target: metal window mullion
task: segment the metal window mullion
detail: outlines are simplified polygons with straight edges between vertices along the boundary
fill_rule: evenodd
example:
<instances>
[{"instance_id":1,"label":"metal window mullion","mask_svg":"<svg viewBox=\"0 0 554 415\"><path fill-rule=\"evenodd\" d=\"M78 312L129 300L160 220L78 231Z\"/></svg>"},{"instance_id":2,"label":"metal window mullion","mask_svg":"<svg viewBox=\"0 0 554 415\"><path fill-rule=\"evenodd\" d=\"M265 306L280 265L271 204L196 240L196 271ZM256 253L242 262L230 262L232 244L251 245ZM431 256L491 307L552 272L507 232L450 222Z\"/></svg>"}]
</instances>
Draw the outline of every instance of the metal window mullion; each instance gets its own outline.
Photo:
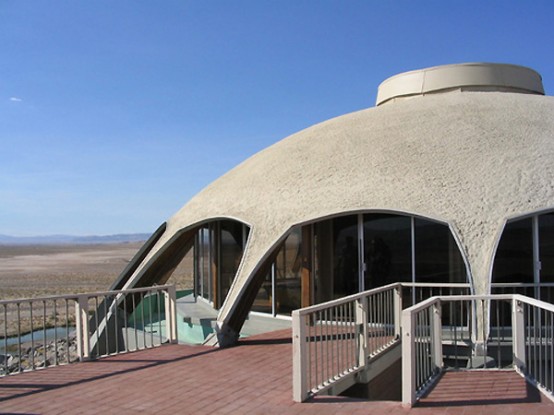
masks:
<instances>
[{"instance_id":1,"label":"metal window mullion","mask_svg":"<svg viewBox=\"0 0 554 415\"><path fill-rule=\"evenodd\" d=\"M363 214L357 214L358 220L357 228L358 236L358 292L362 292L367 289L365 286L365 265L364 250L365 246L364 237L364 229Z\"/></svg>"},{"instance_id":2,"label":"metal window mullion","mask_svg":"<svg viewBox=\"0 0 554 415\"><path fill-rule=\"evenodd\" d=\"M541 269L539 246L539 216L535 214L532 218L532 231L533 263L533 274L535 286L534 289L534 294L535 298L540 299L540 287L537 285L540 284L540 267Z\"/></svg>"},{"instance_id":3,"label":"metal window mullion","mask_svg":"<svg viewBox=\"0 0 554 415\"><path fill-rule=\"evenodd\" d=\"M272 316L276 316L277 312L276 301L276 274L275 269L276 265L274 261L271 265L270 273L271 279L272 300L272 305L271 303L272 311Z\"/></svg>"},{"instance_id":4,"label":"metal window mullion","mask_svg":"<svg viewBox=\"0 0 554 415\"><path fill-rule=\"evenodd\" d=\"M416 262L415 239L415 217L411 216L410 218L411 232L410 236L411 240L411 278L412 283L416 283ZM416 289L417 288L413 287L412 292L412 303L416 305Z\"/></svg>"}]
</instances>

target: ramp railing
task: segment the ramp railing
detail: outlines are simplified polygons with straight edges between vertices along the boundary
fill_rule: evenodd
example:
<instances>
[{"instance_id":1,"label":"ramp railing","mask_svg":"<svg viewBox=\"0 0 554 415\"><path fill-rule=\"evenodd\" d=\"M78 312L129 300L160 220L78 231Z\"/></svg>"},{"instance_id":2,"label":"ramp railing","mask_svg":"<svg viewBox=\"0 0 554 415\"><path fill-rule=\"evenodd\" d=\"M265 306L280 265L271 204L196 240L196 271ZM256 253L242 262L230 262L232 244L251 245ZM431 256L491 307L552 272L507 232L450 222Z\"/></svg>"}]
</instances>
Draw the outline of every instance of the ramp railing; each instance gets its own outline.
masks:
<instances>
[{"instance_id":1,"label":"ramp railing","mask_svg":"<svg viewBox=\"0 0 554 415\"><path fill-rule=\"evenodd\" d=\"M295 401L301 402L318 393L325 391L346 377L353 376L364 368L370 358L383 351L399 341L400 331L400 314L402 307L401 284L393 284L302 309L293 311L293 397Z\"/></svg>"}]
</instances>

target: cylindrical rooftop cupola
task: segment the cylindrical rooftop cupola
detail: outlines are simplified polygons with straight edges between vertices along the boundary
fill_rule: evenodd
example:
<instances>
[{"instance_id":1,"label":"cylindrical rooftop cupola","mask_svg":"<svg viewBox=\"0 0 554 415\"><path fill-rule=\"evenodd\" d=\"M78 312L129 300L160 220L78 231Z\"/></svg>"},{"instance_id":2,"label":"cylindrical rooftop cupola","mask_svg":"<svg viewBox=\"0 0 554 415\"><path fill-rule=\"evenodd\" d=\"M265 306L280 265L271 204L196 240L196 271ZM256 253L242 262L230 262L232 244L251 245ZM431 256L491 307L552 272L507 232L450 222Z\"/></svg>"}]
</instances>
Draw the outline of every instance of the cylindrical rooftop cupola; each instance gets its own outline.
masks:
<instances>
[{"instance_id":1,"label":"cylindrical rooftop cupola","mask_svg":"<svg viewBox=\"0 0 554 415\"><path fill-rule=\"evenodd\" d=\"M518 65L491 63L465 63L459 64L439 66L402 73L389 78L382 82L379 86L377 95L376 106L399 99L429 94L454 91L490 91L524 93L545 95L541 75L532 69Z\"/></svg>"}]
</instances>

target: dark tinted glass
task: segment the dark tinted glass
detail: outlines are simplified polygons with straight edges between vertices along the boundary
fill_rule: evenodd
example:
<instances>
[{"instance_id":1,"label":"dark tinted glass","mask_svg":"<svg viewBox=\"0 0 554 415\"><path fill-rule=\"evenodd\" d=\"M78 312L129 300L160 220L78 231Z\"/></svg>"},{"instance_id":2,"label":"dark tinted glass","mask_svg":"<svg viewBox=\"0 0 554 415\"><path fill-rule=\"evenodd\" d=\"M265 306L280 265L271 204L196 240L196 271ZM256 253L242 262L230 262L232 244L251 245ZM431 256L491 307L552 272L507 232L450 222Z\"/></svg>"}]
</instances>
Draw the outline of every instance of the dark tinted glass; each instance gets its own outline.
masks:
<instances>
[{"instance_id":1,"label":"dark tinted glass","mask_svg":"<svg viewBox=\"0 0 554 415\"><path fill-rule=\"evenodd\" d=\"M366 290L395 282L408 282L412 280L411 264L412 260L411 247L411 217L386 214L365 214L364 219L364 253L366 268L364 279Z\"/></svg>"},{"instance_id":2,"label":"dark tinted glass","mask_svg":"<svg viewBox=\"0 0 554 415\"><path fill-rule=\"evenodd\" d=\"M359 289L358 276L358 254L357 215L340 217L333 220L333 267L334 271L333 298L339 298L350 294L357 293Z\"/></svg>"},{"instance_id":3,"label":"dark tinted glass","mask_svg":"<svg viewBox=\"0 0 554 415\"><path fill-rule=\"evenodd\" d=\"M417 218L415 220L415 268L416 282L443 283L463 283L467 282L464 262L457 245L447 225Z\"/></svg>"},{"instance_id":4,"label":"dark tinted glass","mask_svg":"<svg viewBox=\"0 0 554 415\"><path fill-rule=\"evenodd\" d=\"M528 283L533 283L533 264L532 229L532 218L528 218L508 223L505 228L500 239L494 262L492 277L492 283L513 283L517 282Z\"/></svg>"},{"instance_id":5,"label":"dark tinted glass","mask_svg":"<svg viewBox=\"0 0 554 415\"><path fill-rule=\"evenodd\" d=\"M242 258L244 242L243 239L243 226L241 222L225 220L220 222L220 253L219 276L220 296L219 301L221 306L227 295Z\"/></svg>"}]
</instances>

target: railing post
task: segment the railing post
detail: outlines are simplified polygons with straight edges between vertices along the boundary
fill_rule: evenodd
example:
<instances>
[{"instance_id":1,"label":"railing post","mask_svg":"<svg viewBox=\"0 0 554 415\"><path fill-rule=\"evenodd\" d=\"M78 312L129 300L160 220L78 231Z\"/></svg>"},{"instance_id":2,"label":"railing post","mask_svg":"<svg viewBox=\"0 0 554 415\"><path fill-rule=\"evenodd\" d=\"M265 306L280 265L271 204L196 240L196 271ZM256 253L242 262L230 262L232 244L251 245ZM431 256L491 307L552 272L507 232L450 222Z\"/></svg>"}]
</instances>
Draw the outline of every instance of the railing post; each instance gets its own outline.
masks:
<instances>
[{"instance_id":1,"label":"railing post","mask_svg":"<svg viewBox=\"0 0 554 415\"><path fill-rule=\"evenodd\" d=\"M357 346L358 344L358 367L365 367L367 364L369 352L368 351L368 296L360 297L356 302L356 323L358 339Z\"/></svg>"},{"instance_id":2,"label":"railing post","mask_svg":"<svg viewBox=\"0 0 554 415\"><path fill-rule=\"evenodd\" d=\"M412 407L416 400L416 360L413 315L408 311L406 310L402 312L402 405Z\"/></svg>"},{"instance_id":3,"label":"railing post","mask_svg":"<svg viewBox=\"0 0 554 415\"><path fill-rule=\"evenodd\" d=\"M173 285L168 287L166 292L165 299L166 330L167 335L167 339L169 343L176 343L177 339L176 300L176 287Z\"/></svg>"},{"instance_id":4,"label":"railing post","mask_svg":"<svg viewBox=\"0 0 554 415\"><path fill-rule=\"evenodd\" d=\"M88 297L85 295L79 295L75 303L76 338L77 344L77 351L80 361L82 361L90 359L90 339L88 315Z\"/></svg>"},{"instance_id":5,"label":"railing post","mask_svg":"<svg viewBox=\"0 0 554 415\"><path fill-rule=\"evenodd\" d=\"M402 285L398 284L394 289L394 325L395 329L394 330L395 338L399 339L401 334L401 327L402 305Z\"/></svg>"},{"instance_id":6,"label":"railing post","mask_svg":"<svg viewBox=\"0 0 554 415\"><path fill-rule=\"evenodd\" d=\"M442 338L442 330L441 307L442 309L441 301L436 301L433 305L432 309L433 319L433 326L432 328L433 332L432 336L433 342L433 361L436 369L441 370L443 366Z\"/></svg>"},{"instance_id":7,"label":"railing post","mask_svg":"<svg viewBox=\"0 0 554 415\"><path fill-rule=\"evenodd\" d=\"M512 326L513 348L513 363L515 368L523 372L525 371L526 362L525 353L525 343L524 310L523 303L515 297L512 300Z\"/></svg>"},{"instance_id":8,"label":"railing post","mask_svg":"<svg viewBox=\"0 0 554 415\"><path fill-rule=\"evenodd\" d=\"M300 315L299 310L294 310L292 313L292 329L293 351L293 400L296 402L303 402L308 398L307 373L307 357L306 352L307 348L306 331L306 318Z\"/></svg>"}]
</instances>

